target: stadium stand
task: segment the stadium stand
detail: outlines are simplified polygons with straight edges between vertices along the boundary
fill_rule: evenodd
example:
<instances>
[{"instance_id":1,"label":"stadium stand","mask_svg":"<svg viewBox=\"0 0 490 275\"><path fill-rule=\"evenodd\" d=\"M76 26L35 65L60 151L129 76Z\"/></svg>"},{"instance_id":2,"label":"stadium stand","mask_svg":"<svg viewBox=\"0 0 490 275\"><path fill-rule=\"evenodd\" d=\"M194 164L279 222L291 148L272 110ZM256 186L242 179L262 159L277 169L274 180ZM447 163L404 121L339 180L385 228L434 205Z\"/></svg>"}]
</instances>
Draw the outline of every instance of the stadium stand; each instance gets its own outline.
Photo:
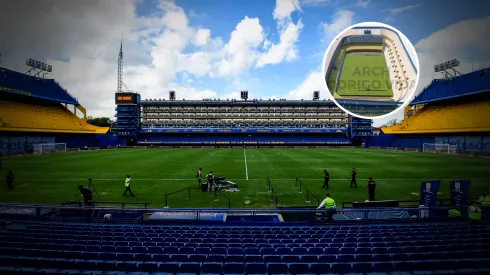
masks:
<instances>
[{"instance_id":1,"label":"stadium stand","mask_svg":"<svg viewBox=\"0 0 490 275\"><path fill-rule=\"evenodd\" d=\"M86 110L82 105L53 79L43 79L6 69L0 67L0 142L1 146L0 150L1 154L15 154L32 152L34 143L64 143L71 148L80 148L84 146L92 146L97 144L95 136L105 135L109 131L109 127L99 127L91 125L86 122ZM16 145L12 148L13 144L23 144L20 146Z\"/></svg>"},{"instance_id":2,"label":"stadium stand","mask_svg":"<svg viewBox=\"0 0 490 275\"><path fill-rule=\"evenodd\" d=\"M202 274L404 274L486 274L490 271L490 260L488 256L490 240L490 229L485 226L471 227L465 224L453 223L449 224L409 224L321 226L280 226L274 227L226 226L160 226L57 224L39 224L8 228L0 232L0 271L6 274Z\"/></svg>"},{"instance_id":3,"label":"stadium stand","mask_svg":"<svg viewBox=\"0 0 490 275\"><path fill-rule=\"evenodd\" d=\"M487 91L490 86L490 74L486 73L489 69L485 69L460 76L451 80L435 80L418 95L410 104L411 107L406 108L405 113L405 120L399 124L388 128L383 128L383 133L438 133L451 132L455 133L468 132L490 132L490 122L486 119L486 115L490 110L490 97Z\"/></svg>"},{"instance_id":4,"label":"stadium stand","mask_svg":"<svg viewBox=\"0 0 490 275\"><path fill-rule=\"evenodd\" d=\"M395 126L382 128L383 135L369 141L369 146L396 147L412 148L421 150L423 143L452 143L458 146L457 151L469 153L490 154L488 143L490 130L490 122L486 117L490 110L490 75L487 68L450 79L434 80L405 108L404 120ZM382 138L386 141L381 142Z\"/></svg>"},{"instance_id":5,"label":"stadium stand","mask_svg":"<svg viewBox=\"0 0 490 275\"><path fill-rule=\"evenodd\" d=\"M121 145L135 140L138 144L147 145L151 144L182 145L236 144L261 145L273 144L282 145L351 145L354 137L368 137L371 133L371 121L354 120L346 114L331 101L307 100L294 101L282 100L142 100L138 98L129 102L119 102L116 109L117 123L116 128ZM142 125L138 125L139 117Z\"/></svg>"},{"instance_id":6,"label":"stadium stand","mask_svg":"<svg viewBox=\"0 0 490 275\"><path fill-rule=\"evenodd\" d=\"M96 127L86 123L86 111L76 100L53 79L41 79L9 70L0 68L0 116L3 122L0 130L5 131L40 132L66 132L105 133L110 129L104 128ZM76 114L77 109L81 111L85 119L80 119ZM74 112L67 110L67 104L74 104Z\"/></svg>"}]
</instances>

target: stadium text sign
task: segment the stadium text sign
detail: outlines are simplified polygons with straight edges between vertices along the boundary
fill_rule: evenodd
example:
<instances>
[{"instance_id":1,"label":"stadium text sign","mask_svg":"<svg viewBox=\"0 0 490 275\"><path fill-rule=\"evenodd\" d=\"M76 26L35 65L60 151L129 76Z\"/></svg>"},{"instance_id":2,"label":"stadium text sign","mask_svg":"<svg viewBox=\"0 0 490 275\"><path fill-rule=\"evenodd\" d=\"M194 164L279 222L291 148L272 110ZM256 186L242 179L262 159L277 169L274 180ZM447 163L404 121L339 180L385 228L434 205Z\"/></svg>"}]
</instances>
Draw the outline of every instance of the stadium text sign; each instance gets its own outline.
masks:
<instances>
[{"instance_id":1,"label":"stadium text sign","mask_svg":"<svg viewBox=\"0 0 490 275\"><path fill-rule=\"evenodd\" d=\"M454 205L463 205L463 206L467 205L467 197L470 184L470 180L459 180L455 181L451 181L450 183L451 199L451 204Z\"/></svg>"},{"instance_id":2,"label":"stadium text sign","mask_svg":"<svg viewBox=\"0 0 490 275\"><path fill-rule=\"evenodd\" d=\"M0 152L5 153L23 153L33 149L35 144L51 143L55 143L55 137L51 136L0 136Z\"/></svg>"},{"instance_id":3,"label":"stadium text sign","mask_svg":"<svg viewBox=\"0 0 490 275\"><path fill-rule=\"evenodd\" d=\"M420 196L420 205L423 205L428 207L435 206L437 202L437 193L440 182L440 180L435 180L431 181L423 182L421 183ZM434 211L430 209L429 213L429 217L431 217L434 215Z\"/></svg>"},{"instance_id":4,"label":"stadium text sign","mask_svg":"<svg viewBox=\"0 0 490 275\"><path fill-rule=\"evenodd\" d=\"M439 137L435 137L434 141L438 144L447 144L452 145L457 147L457 151L472 152L490 153L490 137L486 136L443 136Z\"/></svg>"}]
</instances>

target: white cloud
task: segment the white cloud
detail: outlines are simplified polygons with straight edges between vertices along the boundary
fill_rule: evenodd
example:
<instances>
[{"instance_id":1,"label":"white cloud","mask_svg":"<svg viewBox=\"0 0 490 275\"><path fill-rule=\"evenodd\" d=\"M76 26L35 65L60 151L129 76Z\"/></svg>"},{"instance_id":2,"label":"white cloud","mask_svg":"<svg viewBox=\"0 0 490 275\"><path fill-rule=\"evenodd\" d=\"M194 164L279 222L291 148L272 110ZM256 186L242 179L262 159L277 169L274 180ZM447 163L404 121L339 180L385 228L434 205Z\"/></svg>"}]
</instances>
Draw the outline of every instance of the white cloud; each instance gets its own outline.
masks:
<instances>
[{"instance_id":1,"label":"white cloud","mask_svg":"<svg viewBox=\"0 0 490 275\"><path fill-rule=\"evenodd\" d=\"M384 10L387 11L389 13L387 17L386 16L385 21L389 21L394 19L395 17L396 16L404 12L417 8L421 6L421 4L416 4L414 5L408 5L403 7L395 8L391 8Z\"/></svg>"},{"instance_id":2,"label":"white cloud","mask_svg":"<svg viewBox=\"0 0 490 275\"><path fill-rule=\"evenodd\" d=\"M322 27L324 34L324 40L329 40L336 36L338 34L343 30L352 25L353 23L354 12L347 10L340 10L335 13L335 14L333 18L332 23L322 23L320 26Z\"/></svg>"},{"instance_id":3,"label":"white cloud","mask_svg":"<svg viewBox=\"0 0 490 275\"><path fill-rule=\"evenodd\" d=\"M264 37L263 29L258 18L250 18L246 16L240 23L238 23L235 29L232 33L229 42L225 45L224 50L225 51L224 56L219 63L217 73L222 76L235 75L250 67L255 61L259 54L257 47L263 43Z\"/></svg>"},{"instance_id":4,"label":"white cloud","mask_svg":"<svg viewBox=\"0 0 490 275\"><path fill-rule=\"evenodd\" d=\"M287 98L290 99L303 99L307 100L311 99L314 91L320 91L320 97L329 100L330 96L326 88L324 83L325 79L321 72L317 72L313 72L309 73L304 81L295 89L289 92Z\"/></svg>"},{"instance_id":5,"label":"white cloud","mask_svg":"<svg viewBox=\"0 0 490 275\"><path fill-rule=\"evenodd\" d=\"M420 4L415 4L417 5L408 5L403 7L395 8L391 8L386 10L391 14L389 15L396 15L401 13L407 11L417 8L421 6Z\"/></svg>"},{"instance_id":6,"label":"white cloud","mask_svg":"<svg viewBox=\"0 0 490 275\"><path fill-rule=\"evenodd\" d=\"M262 67L269 64L278 64L285 60L290 61L298 58L298 53L297 44L303 25L300 18L296 24L291 20L291 14L300 9L299 4L296 0L277 0L275 9L273 15L277 22L277 27L280 34L279 43L276 44L266 40L263 45L264 49L268 49L259 58L255 67Z\"/></svg>"},{"instance_id":7,"label":"white cloud","mask_svg":"<svg viewBox=\"0 0 490 275\"><path fill-rule=\"evenodd\" d=\"M286 18L290 18L292 12L296 11L297 10L301 10L300 7L298 0L276 0L276 6L274 10L273 15L274 19L278 20L282 20Z\"/></svg>"},{"instance_id":8,"label":"white cloud","mask_svg":"<svg viewBox=\"0 0 490 275\"><path fill-rule=\"evenodd\" d=\"M211 31L208 29L200 29L196 32L195 39L195 44L198 45L206 45L211 35Z\"/></svg>"},{"instance_id":9,"label":"white cloud","mask_svg":"<svg viewBox=\"0 0 490 275\"><path fill-rule=\"evenodd\" d=\"M362 8L366 8L370 5L371 1L369 0L358 0L356 4L356 6Z\"/></svg>"},{"instance_id":10,"label":"white cloud","mask_svg":"<svg viewBox=\"0 0 490 275\"><path fill-rule=\"evenodd\" d=\"M303 26L303 25L300 19L297 24L291 22L287 23L286 27L281 31L280 40L278 44L269 44L270 46L267 52L263 53L258 60L256 66L258 67L262 67L268 64L277 64L282 62L283 60L290 61L298 58L298 51L296 47L296 43L298 42L299 34Z\"/></svg>"}]
</instances>

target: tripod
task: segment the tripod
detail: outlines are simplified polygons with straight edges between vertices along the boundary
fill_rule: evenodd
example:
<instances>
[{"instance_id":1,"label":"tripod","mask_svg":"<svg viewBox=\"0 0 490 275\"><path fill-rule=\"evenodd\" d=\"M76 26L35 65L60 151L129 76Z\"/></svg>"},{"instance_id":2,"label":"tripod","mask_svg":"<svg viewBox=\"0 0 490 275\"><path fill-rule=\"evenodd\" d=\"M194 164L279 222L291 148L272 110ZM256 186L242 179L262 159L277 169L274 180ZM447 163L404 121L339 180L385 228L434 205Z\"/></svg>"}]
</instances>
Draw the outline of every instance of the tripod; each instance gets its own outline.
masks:
<instances>
[{"instance_id":1,"label":"tripod","mask_svg":"<svg viewBox=\"0 0 490 275\"><path fill-rule=\"evenodd\" d=\"M87 188L88 188L94 191L95 195L97 196L97 200L100 200L100 198L94 184L93 185L92 179L89 178L88 181L89 181L88 184Z\"/></svg>"}]
</instances>

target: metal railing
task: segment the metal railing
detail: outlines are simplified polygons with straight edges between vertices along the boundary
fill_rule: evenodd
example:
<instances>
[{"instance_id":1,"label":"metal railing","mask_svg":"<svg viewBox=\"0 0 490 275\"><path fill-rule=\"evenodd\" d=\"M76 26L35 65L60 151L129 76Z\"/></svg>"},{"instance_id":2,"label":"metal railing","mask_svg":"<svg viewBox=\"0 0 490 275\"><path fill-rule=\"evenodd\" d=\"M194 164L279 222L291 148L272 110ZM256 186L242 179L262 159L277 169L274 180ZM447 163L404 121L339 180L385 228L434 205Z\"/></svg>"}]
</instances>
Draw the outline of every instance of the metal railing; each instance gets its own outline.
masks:
<instances>
[{"instance_id":1,"label":"metal railing","mask_svg":"<svg viewBox=\"0 0 490 275\"><path fill-rule=\"evenodd\" d=\"M92 203L95 207L96 204L121 204L121 207L124 208L126 204L127 205L143 205L145 210L146 208L147 210L147 206L151 204L150 202L137 202L119 201L106 201L94 200L90 200L92 201L88 201L88 203Z\"/></svg>"},{"instance_id":2,"label":"metal railing","mask_svg":"<svg viewBox=\"0 0 490 275\"><path fill-rule=\"evenodd\" d=\"M217 188L215 188L214 193L214 201L218 201L219 199L218 200L218 195L219 195L223 196L227 201L228 207L229 210L231 207L231 202L230 198L217 190Z\"/></svg>"},{"instance_id":3,"label":"metal railing","mask_svg":"<svg viewBox=\"0 0 490 275\"><path fill-rule=\"evenodd\" d=\"M310 197L312 197L317 200L317 207L320 203L320 200L315 194L310 191L309 190L303 182L298 178L296 178L295 184L295 188L298 188L299 186L299 193L302 194L304 189L304 191L306 191L305 197L306 201L306 203L310 203Z\"/></svg>"},{"instance_id":4,"label":"metal railing","mask_svg":"<svg viewBox=\"0 0 490 275\"><path fill-rule=\"evenodd\" d=\"M397 200L397 201L400 205L404 205L419 206L420 204L420 200ZM451 203L451 199L437 199L438 204L439 206L450 205ZM348 207L352 207L355 202L351 201L346 201L348 202L342 202L342 208ZM467 201L469 202L478 200L478 198L468 198Z\"/></svg>"},{"instance_id":5,"label":"metal railing","mask_svg":"<svg viewBox=\"0 0 490 275\"><path fill-rule=\"evenodd\" d=\"M191 191L190 193L191 187L187 187L173 192L167 193L163 196L165 196L165 203L164 207L167 208L169 208L168 203L168 196L178 193L180 193L187 190L187 200L190 200L191 198Z\"/></svg>"},{"instance_id":6,"label":"metal railing","mask_svg":"<svg viewBox=\"0 0 490 275\"><path fill-rule=\"evenodd\" d=\"M170 213L174 216L183 215L191 218L186 221L193 221L198 224L201 219L201 215L205 216L211 213L222 213L258 217L271 214L276 215L295 214L301 217L302 224L326 223L318 216L326 211L317 209L303 208L263 209L238 209L224 208L212 209L190 208L155 208L133 207L129 208L113 207L101 207L93 206L83 207L56 205L39 205L17 204L0 203L1 212L0 219L14 221L52 221L59 222L64 221L89 223L106 222L100 219L92 219L94 212L107 212L121 216L127 215L132 217L114 219L110 223L146 223L142 213L150 214L157 213ZM379 222L422 221L453 221L466 219L464 211L468 206L458 206L444 205L446 206L425 207L421 208L408 206L400 207L362 208L337 208L336 212L342 217L356 217L351 219L335 219L332 223L344 223L355 224ZM451 208L460 210L463 216L459 218L450 218L448 212ZM482 207L483 214L482 219L484 223L490 219L488 212L490 207ZM220 219L214 222L223 223ZM167 223L161 219L160 223ZM297 219L291 223L298 223ZM287 218L284 223L288 223Z\"/></svg>"},{"instance_id":7,"label":"metal railing","mask_svg":"<svg viewBox=\"0 0 490 275\"><path fill-rule=\"evenodd\" d=\"M269 193L270 193L269 201L272 202L274 202L275 207L277 208L278 204L278 197L276 193L274 192L274 188L272 186L271 182L269 178L267 178L266 181L266 188L267 188Z\"/></svg>"}]
</instances>

